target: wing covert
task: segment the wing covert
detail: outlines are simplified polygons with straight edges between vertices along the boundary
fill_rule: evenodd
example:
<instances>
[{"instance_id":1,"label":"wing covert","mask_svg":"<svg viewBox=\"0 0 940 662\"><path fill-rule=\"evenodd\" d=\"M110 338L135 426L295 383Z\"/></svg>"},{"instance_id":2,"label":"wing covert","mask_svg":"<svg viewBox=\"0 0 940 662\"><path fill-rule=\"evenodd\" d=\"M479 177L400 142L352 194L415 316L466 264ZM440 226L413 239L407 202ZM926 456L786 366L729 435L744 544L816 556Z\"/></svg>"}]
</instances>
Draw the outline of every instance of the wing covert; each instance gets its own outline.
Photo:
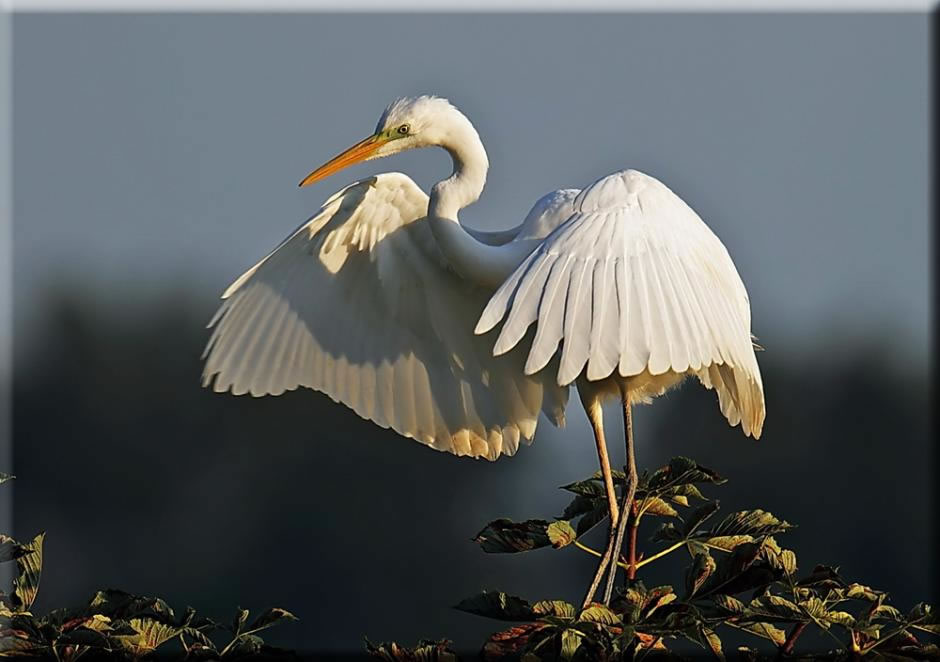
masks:
<instances>
[{"instance_id":1,"label":"wing covert","mask_svg":"<svg viewBox=\"0 0 940 662\"><path fill-rule=\"evenodd\" d=\"M573 198L571 215L550 234L493 295L478 322L476 332L485 334L504 321L493 349L495 355L517 349L532 324L537 326L525 366L526 374L539 374L553 358L558 360L557 383L570 384L584 371L589 380L600 380L616 373L626 378L645 372L655 376L669 371L695 374L706 387L717 390L721 409L732 425L741 423L745 434L759 437L764 417L762 382L750 336L750 310L746 290L724 246L692 209L658 180L632 169L602 178Z\"/></svg>"},{"instance_id":2,"label":"wing covert","mask_svg":"<svg viewBox=\"0 0 940 662\"><path fill-rule=\"evenodd\" d=\"M473 325L489 294L461 280L445 263L424 220L429 199L408 176L392 172L355 183L328 199L319 212L225 290L223 303L210 324L214 328L206 348L203 382L218 391L255 395L277 394L303 386L321 391L375 423L440 450L490 459L514 452L534 435L538 414L543 409L556 424L562 422L568 390L543 377L523 374L524 352L495 359L489 349L492 340L473 336Z\"/></svg>"}]
</instances>

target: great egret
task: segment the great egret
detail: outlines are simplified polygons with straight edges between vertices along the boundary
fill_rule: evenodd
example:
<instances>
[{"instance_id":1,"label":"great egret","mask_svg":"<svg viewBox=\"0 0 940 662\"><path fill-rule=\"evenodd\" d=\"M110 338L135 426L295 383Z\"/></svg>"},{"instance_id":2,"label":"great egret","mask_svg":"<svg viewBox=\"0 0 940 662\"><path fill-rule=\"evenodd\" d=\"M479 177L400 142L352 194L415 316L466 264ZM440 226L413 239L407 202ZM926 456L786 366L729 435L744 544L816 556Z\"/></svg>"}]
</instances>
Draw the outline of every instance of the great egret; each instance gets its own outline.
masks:
<instances>
[{"instance_id":1,"label":"great egret","mask_svg":"<svg viewBox=\"0 0 940 662\"><path fill-rule=\"evenodd\" d=\"M439 450L493 460L533 438L540 409L555 425L562 425L570 385L575 384L594 433L610 516L609 540L584 604L592 601L607 566L611 564L604 599L609 601L626 521L637 483L630 405L656 397L690 374L715 391L725 418L755 439L760 435L765 413L761 378L752 343L747 292L724 246L692 209L657 179L634 170L612 173L582 190L557 190L539 199L520 226L500 232L475 231L458 223L458 211L477 200L484 186L489 161L478 134L468 119L445 99L423 96L396 100L384 110L374 133L309 174L299 185L311 184L356 163L426 146L441 146L453 157L453 174L433 186L429 197L406 174L385 173L354 183L329 198L313 217L226 289L205 353L204 384L233 394L274 395L303 386L321 391L369 420ZM602 401L618 398L624 413L628 478L622 506L617 503L602 423Z\"/></svg>"}]
</instances>

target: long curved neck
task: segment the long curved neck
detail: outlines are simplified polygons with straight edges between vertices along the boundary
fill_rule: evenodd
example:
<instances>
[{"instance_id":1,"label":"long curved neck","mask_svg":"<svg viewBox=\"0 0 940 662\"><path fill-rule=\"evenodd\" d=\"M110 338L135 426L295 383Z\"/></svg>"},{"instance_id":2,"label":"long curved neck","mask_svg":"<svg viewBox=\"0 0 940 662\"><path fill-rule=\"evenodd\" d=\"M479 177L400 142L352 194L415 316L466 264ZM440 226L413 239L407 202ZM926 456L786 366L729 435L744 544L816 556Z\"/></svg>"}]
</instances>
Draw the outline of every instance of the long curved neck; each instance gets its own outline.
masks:
<instances>
[{"instance_id":1,"label":"long curved neck","mask_svg":"<svg viewBox=\"0 0 940 662\"><path fill-rule=\"evenodd\" d=\"M453 161L453 171L450 177L435 184L431 192L429 206L429 215L457 222L457 214L459 210L475 202L480 196L484 187L489 164L486 152L477 133L468 120L456 123L441 142L441 147L448 151Z\"/></svg>"},{"instance_id":2,"label":"long curved neck","mask_svg":"<svg viewBox=\"0 0 940 662\"><path fill-rule=\"evenodd\" d=\"M485 150L477 132L462 115L439 143L451 156L454 168L452 174L432 187L429 203L428 215L432 232L443 255L462 277L477 284L495 289L503 282L534 247L533 242L514 242L501 246L491 246L478 241L461 226L457 217L459 210L475 202L483 191L489 164Z\"/></svg>"}]
</instances>

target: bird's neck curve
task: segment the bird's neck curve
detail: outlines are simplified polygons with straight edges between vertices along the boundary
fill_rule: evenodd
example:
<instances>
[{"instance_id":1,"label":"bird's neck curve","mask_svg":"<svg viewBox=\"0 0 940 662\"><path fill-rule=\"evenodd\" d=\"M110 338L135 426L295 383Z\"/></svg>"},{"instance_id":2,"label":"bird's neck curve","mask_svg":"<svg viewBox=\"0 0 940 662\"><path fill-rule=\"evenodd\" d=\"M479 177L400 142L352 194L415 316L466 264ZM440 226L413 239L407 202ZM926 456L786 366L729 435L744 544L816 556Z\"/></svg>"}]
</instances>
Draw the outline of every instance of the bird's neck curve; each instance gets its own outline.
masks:
<instances>
[{"instance_id":1,"label":"bird's neck curve","mask_svg":"<svg viewBox=\"0 0 940 662\"><path fill-rule=\"evenodd\" d=\"M484 187L489 164L486 152L478 134L470 122L462 115L454 119L453 124L438 144L452 156L453 171L450 177L439 182L432 187L429 204L429 215L456 222L459 210L475 202L480 196Z\"/></svg>"},{"instance_id":2,"label":"bird's neck curve","mask_svg":"<svg viewBox=\"0 0 940 662\"><path fill-rule=\"evenodd\" d=\"M428 220L437 245L444 257L462 278L479 286L495 289L510 275L533 248L535 242L513 242L500 246L491 246L483 243L468 233L460 224L457 217L459 211L478 199L484 187L489 164L485 150L477 132L466 118L460 115L438 144L450 153L455 167L450 177L434 185L429 199Z\"/></svg>"}]
</instances>

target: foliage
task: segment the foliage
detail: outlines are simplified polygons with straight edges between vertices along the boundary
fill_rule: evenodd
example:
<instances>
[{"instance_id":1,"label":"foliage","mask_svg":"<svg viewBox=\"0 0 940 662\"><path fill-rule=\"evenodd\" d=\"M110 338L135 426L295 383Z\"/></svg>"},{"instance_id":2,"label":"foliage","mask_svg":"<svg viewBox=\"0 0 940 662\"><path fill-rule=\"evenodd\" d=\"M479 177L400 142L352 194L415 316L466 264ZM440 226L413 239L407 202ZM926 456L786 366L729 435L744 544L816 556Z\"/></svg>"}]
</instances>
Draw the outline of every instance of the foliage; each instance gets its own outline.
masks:
<instances>
[{"instance_id":1,"label":"foliage","mask_svg":"<svg viewBox=\"0 0 940 662\"><path fill-rule=\"evenodd\" d=\"M45 534L41 533L27 543L21 543L0 533L0 562L15 562L18 574L13 583L13 592L7 595L0 592L0 656L34 656L72 662L82 657L126 659L137 659L159 649L164 654L167 642L178 642L178 649L189 659L235 659L262 653L271 654L279 651L265 645L258 633L282 621L297 620L293 614L281 608L269 608L253 619L249 619L249 611L239 608L231 624L218 623L200 616L190 606L179 616L163 599L139 596L113 589L98 591L83 607L55 609L43 616L33 613L32 608L37 596L42 572L42 553ZM210 636L226 632L227 643L220 647ZM0 473L0 484L13 477Z\"/></svg>"},{"instance_id":2,"label":"foliage","mask_svg":"<svg viewBox=\"0 0 940 662\"><path fill-rule=\"evenodd\" d=\"M628 526L634 534L646 516L660 522L648 539L653 545L645 555L631 545L619 566L636 570L683 549L690 559L682 577L672 584L647 588L642 579L629 579L615 592L609 606L595 602L582 609L564 600L529 601L497 591L480 593L457 604L456 609L512 624L488 638L480 653L484 660L510 659L524 661L641 659L650 654L673 657L670 642L688 640L721 661L727 657L720 636L734 630L755 638L755 645L737 648L736 657L759 660L771 651L776 658L897 660L902 659L938 659L940 648L923 638L940 634L940 617L924 602L904 613L888 603L888 593L843 579L837 567L816 565L810 573L799 573L796 553L780 546L775 538L795 526L764 510L742 510L719 519L719 501L707 498L698 486L725 484L725 478L687 458L677 456L661 469L640 476ZM586 533L607 518L607 504L600 473L562 488L575 495L560 517L514 522L502 518L489 523L474 539L488 553L518 553L540 548L575 548L600 557L600 553L581 542ZM807 628L816 628L831 641L831 650L798 652L795 644ZM431 657L396 657L385 654L385 660L444 659ZM625 490L625 474L615 472L615 484Z\"/></svg>"}]
</instances>

